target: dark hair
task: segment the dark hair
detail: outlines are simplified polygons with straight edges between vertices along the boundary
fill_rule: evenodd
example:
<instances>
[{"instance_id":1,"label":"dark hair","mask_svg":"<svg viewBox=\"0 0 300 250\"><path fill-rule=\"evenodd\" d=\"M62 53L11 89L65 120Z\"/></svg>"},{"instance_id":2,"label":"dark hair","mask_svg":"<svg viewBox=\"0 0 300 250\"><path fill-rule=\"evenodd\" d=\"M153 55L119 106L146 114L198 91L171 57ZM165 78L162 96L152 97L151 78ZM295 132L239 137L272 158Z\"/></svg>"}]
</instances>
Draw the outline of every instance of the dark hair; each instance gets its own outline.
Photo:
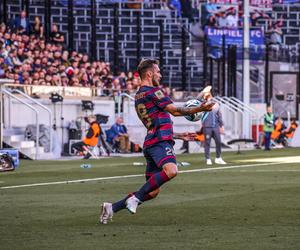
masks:
<instances>
[{"instance_id":1,"label":"dark hair","mask_svg":"<svg viewBox=\"0 0 300 250\"><path fill-rule=\"evenodd\" d=\"M152 69L155 64L159 65L159 61L154 59L144 59L139 63L138 68L138 73L142 80L142 77L143 79L145 73L150 69Z\"/></svg>"}]
</instances>

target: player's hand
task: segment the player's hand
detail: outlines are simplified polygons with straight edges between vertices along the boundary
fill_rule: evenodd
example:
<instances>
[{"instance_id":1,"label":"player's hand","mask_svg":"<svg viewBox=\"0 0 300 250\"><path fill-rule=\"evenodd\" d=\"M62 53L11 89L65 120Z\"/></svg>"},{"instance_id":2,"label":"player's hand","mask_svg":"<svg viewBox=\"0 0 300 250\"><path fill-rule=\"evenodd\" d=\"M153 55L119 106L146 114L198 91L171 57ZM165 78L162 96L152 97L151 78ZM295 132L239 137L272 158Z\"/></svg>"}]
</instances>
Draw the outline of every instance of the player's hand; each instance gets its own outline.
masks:
<instances>
[{"instance_id":1,"label":"player's hand","mask_svg":"<svg viewBox=\"0 0 300 250\"><path fill-rule=\"evenodd\" d=\"M203 103L201 106L201 108L200 112L203 111L211 111L213 107L215 104L216 103L210 102L208 103Z\"/></svg>"},{"instance_id":2,"label":"player's hand","mask_svg":"<svg viewBox=\"0 0 300 250\"><path fill-rule=\"evenodd\" d=\"M224 127L220 127L220 134L224 134L225 132L225 131Z\"/></svg>"}]
</instances>

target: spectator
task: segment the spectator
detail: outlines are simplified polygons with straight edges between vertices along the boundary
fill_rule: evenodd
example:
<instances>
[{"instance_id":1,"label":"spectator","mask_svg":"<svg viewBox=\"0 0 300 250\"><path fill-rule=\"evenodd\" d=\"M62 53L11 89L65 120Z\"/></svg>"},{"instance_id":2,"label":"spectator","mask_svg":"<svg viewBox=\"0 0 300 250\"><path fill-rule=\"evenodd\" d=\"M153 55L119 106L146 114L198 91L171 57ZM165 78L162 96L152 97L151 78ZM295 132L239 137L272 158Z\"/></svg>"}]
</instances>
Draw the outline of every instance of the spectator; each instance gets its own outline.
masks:
<instances>
[{"instance_id":1,"label":"spectator","mask_svg":"<svg viewBox=\"0 0 300 250\"><path fill-rule=\"evenodd\" d=\"M270 21L269 19L268 29L267 33L271 34L270 35L270 44L279 45L283 44L282 43L282 38L283 32L281 28L283 24L283 21L282 16L279 21L278 21L273 24L271 19Z\"/></svg>"},{"instance_id":2,"label":"spectator","mask_svg":"<svg viewBox=\"0 0 300 250\"><path fill-rule=\"evenodd\" d=\"M127 7L131 9L141 9L141 3L145 0L130 0L128 4L127 2ZM134 2L135 3L130 3L130 2Z\"/></svg>"},{"instance_id":3,"label":"spectator","mask_svg":"<svg viewBox=\"0 0 300 250\"><path fill-rule=\"evenodd\" d=\"M5 23L1 23L0 28L0 34L1 36L6 33L6 27Z\"/></svg>"},{"instance_id":4,"label":"spectator","mask_svg":"<svg viewBox=\"0 0 300 250\"><path fill-rule=\"evenodd\" d=\"M5 76L5 69L4 60L3 56L0 55L0 78L4 78Z\"/></svg>"},{"instance_id":5,"label":"spectator","mask_svg":"<svg viewBox=\"0 0 300 250\"><path fill-rule=\"evenodd\" d=\"M99 124L96 119L96 117L95 115L91 115L87 117L86 116L85 120L90 126L85 138L82 141L72 144L72 149L76 149L75 150L84 154L84 159L88 159L92 156L90 155L88 147L94 147L98 145L98 140L101 132L101 128Z\"/></svg>"},{"instance_id":6,"label":"spectator","mask_svg":"<svg viewBox=\"0 0 300 250\"><path fill-rule=\"evenodd\" d=\"M182 16L186 18L188 18L188 19L190 22L193 21L193 13L194 11L191 4L191 1L187 0L180 0L181 8Z\"/></svg>"},{"instance_id":7,"label":"spectator","mask_svg":"<svg viewBox=\"0 0 300 250\"><path fill-rule=\"evenodd\" d=\"M233 7L231 8L229 8L226 14L226 27L232 28L236 28L238 25L238 19L237 10Z\"/></svg>"},{"instance_id":8,"label":"spectator","mask_svg":"<svg viewBox=\"0 0 300 250\"><path fill-rule=\"evenodd\" d=\"M123 123L123 119L122 117L118 117L116 118L116 122L110 129L110 139L109 139L121 152L128 153L130 152L130 144L129 135L128 135L126 126Z\"/></svg>"},{"instance_id":9,"label":"spectator","mask_svg":"<svg viewBox=\"0 0 300 250\"><path fill-rule=\"evenodd\" d=\"M263 19L270 19L270 16L262 11L255 9L250 13L250 16L251 26L256 27L257 25L258 20Z\"/></svg>"},{"instance_id":10,"label":"spectator","mask_svg":"<svg viewBox=\"0 0 300 250\"><path fill-rule=\"evenodd\" d=\"M127 83L126 88L126 92L128 95L132 95L136 93L135 92L131 83Z\"/></svg>"},{"instance_id":11,"label":"spectator","mask_svg":"<svg viewBox=\"0 0 300 250\"><path fill-rule=\"evenodd\" d=\"M270 150L271 140L271 135L274 129L274 124L275 118L273 113L272 112L272 108L271 106L267 106L267 112L264 116L264 125L263 129L264 133L264 140L265 150Z\"/></svg>"},{"instance_id":12,"label":"spectator","mask_svg":"<svg viewBox=\"0 0 300 250\"><path fill-rule=\"evenodd\" d=\"M40 19L37 15L35 18L35 20L33 26L33 32L36 37L43 38L44 36L44 29Z\"/></svg>"},{"instance_id":13,"label":"spectator","mask_svg":"<svg viewBox=\"0 0 300 250\"><path fill-rule=\"evenodd\" d=\"M210 148L211 138L215 139L216 149L216 156L215 163L218 164L226 164L226 163L221 157L221 138L220 134L225 132L224 131L224 127L222 117L222 115L220 111L219 105L215 104L214 108L209 112L205 112L202 118L202 123L203 133L205 137L205 144L204 142L205 150L205 156L207 165L212 165L212 163L210 155ZM211 86L207 86L200 94L199 98L201 98L208 102L212 100Z\"/></svg>"},{"instance_id":14,"label":"spectator","mask_svg":"<svg viewBox=\"0 0 300 250\"><path fill-rule=\"evenodd\" d=\"M280 138L283 131L286 127L285 126L282 119L280 118L282 117L278 117L275 122L274 127L274 129L271 134L271 139L276 142L280 142Z\"/></svg>"},{"instance_id":15,"label":"spectator","mask_svg":"<svg viewBox=\"0 0 300 250\"><path fill-rule=\"evenodd\" d=\"M53 43L57 44L62 43L64 43L65 39L64 40L64 35L60 32L58 31L58 27L55 23L54 25L53 23L50 35L50 39Z\"/></svg>"},{"instance_id":16,"label":"spectator","mask_svg":"<svg viewBox=\"0 0 300 250\"><path fill-rule=\"evenodd\" d=\"M7 29L5 24L0 24L0 39L1 73L0 77L12 79L19 83L24 84L38 84L50 86L50 85L59 86L87 86L85 87L95 86L102 88L99 92L100 95L110 95L112 86L117 94L120 90L127 90L127 80L130 78L134 85L129 86L130 92L135 90L138 86L139 82L139 76L134 75L130 71L128 75L122 72L117 78L111 74L109 63L98 61L91 62L88 56L74 51L69 52L63 49L62 40L55 40L56 37L64 39L63 35L59 33L55 24L53 30L53 43L46 43L43 37L38 36L40 35L38 27L42 28L39 18L35 18L35 24L33 28L34 34L30 35L25 34L21 34L16 30ZM58 33L58 36L54 35Z\"/></svg>"},{"instance_id":17,"label":"spectator","mask_svg":"<svg viewBox=\"0 0 300 250\"><path fill-rule=\"evenodd\" d=\"M171 10L176 10L177 12L177 17L181 17L182 16L181 5L181 1L179 0L169 0L168 5Z\"/></svg>"},{"instance_id":18,"label":"spectator","mask_svg":"<svg viewBox=\"0 0 300 250\"><path fill-rule=\"evenodd\" d=\"M27 17L26 11L22 10L24 11L21 11L20 16L15 18L13 21L13 28L17 30L20 34L28 34L29 36L30 30L30 23L28 18Z\"/></svg>"},{"instance_id":19,"label":"spectator","mask_svg":"<svg viewBox=\"0 0 300 250\"><path fill-rule=\"evenodd\" d=\"M289 142L293 137L295 132L298 126L298 125L295 118L294 117L291 121L290 127L286 130L283 133L283 134L287 139Z\"/></svg>"}]
</instances>

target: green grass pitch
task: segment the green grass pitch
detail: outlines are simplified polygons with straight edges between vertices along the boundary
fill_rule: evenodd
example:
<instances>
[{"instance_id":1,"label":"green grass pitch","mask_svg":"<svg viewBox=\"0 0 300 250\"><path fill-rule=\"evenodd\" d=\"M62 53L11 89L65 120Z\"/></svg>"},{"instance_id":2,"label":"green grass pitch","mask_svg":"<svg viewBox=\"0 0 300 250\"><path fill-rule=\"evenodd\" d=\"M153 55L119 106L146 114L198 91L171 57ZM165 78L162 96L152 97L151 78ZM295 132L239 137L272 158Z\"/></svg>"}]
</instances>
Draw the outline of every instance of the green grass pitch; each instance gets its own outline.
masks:
<instances>
[{"instance_id":1,"label":"green grass pitch","mask_svg":"<svg viewBox=\"0 0 300 250\"><path fill-rule=\"evenodd\" d=\"M248 165L249 166L216 170L219 166L213 165L210 171L181 173L175 179L163 186L160 195L156 199L143 204L134 216L124 210L114 215L113 222L106 225L98 225L99 207L102 201L117 201L129 192L137 190L144 182L143 177L90 181L86 182L5 189L1 188L7 186L115 176L144 174L144 166L133 166L133 161L143 161L143 157L133 158L123 158L117 157L108 159L90 160L92 168L86 170L79 167L85 161L21 161L21 166L14 172L0 173L0 249L162 249L300 249L300 148L274 150L270 152L260 151L249 151L238 154L232 152L223 154L223 158L228 162L228 166ZM183 170L205 168L203 154L178 155L177 160L191 162L191 166L179 168ZM267 157L263 163L256 161Z\"/></svg>"}]
</instances>

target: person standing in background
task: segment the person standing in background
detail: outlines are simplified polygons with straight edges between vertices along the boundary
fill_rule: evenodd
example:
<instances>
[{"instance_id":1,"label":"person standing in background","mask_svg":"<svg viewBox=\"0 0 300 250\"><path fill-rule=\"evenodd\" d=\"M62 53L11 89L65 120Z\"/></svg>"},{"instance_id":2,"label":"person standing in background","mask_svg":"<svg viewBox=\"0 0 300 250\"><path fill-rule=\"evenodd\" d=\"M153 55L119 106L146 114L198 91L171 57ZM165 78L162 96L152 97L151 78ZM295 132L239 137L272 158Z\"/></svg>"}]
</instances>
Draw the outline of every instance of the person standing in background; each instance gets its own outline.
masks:
<instances>
[{"instance_id":1,"label":"person standing in background","mask_svg":"<svg viewBox=\"0 0 300 250\"><path fill-rule=\"evenodd\" d=\"M270 150L271 139L271 135L274 129L275 117L272 111L272 107L271 106L267 106L267 112L264 116L264 128L263 126L264 134L264 140L265 150Z\"/></svg>"},{"instance_id":2,"label":"person standing in background","mask_svg":"<svg viewBox=\"0 0 300 250\"><path fill-rule=\"evenodd\" d=\"M212 165L212 163L210 155L210 150L211 139L212 137L215 141L216 147L216 154L215 163L218 164L223 164L223 165L227 164L221 157L221 132L223 135L224 131L224 126L222 118L222 114L221 114L219 105L215 104L211 112L205 112L203 116L202 117L202 124L203 132L205 140L204 143L206 163L208 165ZM213 97L211 91L212 86L206 86L200 94L198 98L202 99L206 102L211 102Z\"/></svg>"},{"instance_id":3,"label":"person standing in background","mask_svg":"<svg viewBox=\"0 0 300 250\"><path fill-rule=\"evenodd\" d=\"M20 14L20 16L16 17L13 21L13 25L12 23L13 29L15 29L21 34L25 34L29 35L30 33L30 26L29 17L28 19L26 11L22 10Z\"/></svg>"}]
</instances>

